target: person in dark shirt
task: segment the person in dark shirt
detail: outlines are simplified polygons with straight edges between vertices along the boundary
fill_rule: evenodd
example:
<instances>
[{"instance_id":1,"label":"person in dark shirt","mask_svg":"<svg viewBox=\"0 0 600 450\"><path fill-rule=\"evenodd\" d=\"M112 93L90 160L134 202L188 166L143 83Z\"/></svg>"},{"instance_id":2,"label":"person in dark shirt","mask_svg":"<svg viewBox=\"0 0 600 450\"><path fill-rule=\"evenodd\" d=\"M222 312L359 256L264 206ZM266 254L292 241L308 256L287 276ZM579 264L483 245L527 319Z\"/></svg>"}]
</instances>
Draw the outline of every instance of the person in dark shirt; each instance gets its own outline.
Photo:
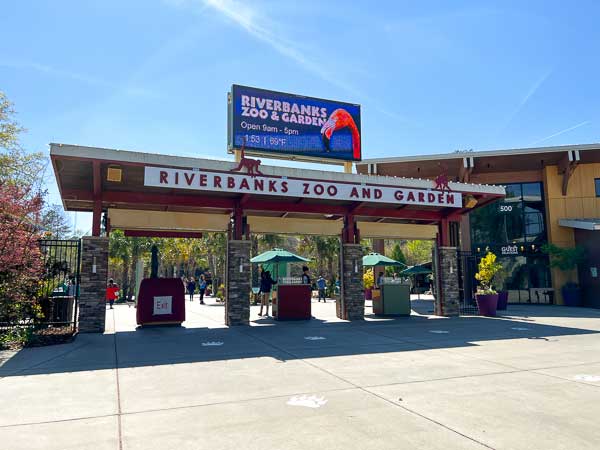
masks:
<instances>
[{"instance_id":1,"label":"person in dark shirt","mask_svg":"<svg viewBox=\"0 0 600 450\"><path fill-rule=\"evenodd\" d=\"M192 276L187 284L187 288L189 295L189 300L192 301L193 301L193 297L196 287L195 279Z\"/></svg>"},{"instance_id":2,"label":"person in dark shirt","mask_svg":"<svg viewBox=\"0 0 600 450\"><path fill-rule=\"evenodd\" d=\"M303 273L302 278L302 284L306 284L311 285L311 281L310 277L308 273L309 272L309 268L307 266L303 266L302 269Z\"/></svg>"},{"instance_id":3,"label":"person in dark shirt","mask_svg":"<svg viewBox=\"0 0 600 450\"><path fill-rule=\"evenodd\" d=\"M201 275L201 277L199 281L200 304L205 304L204 299L205 292L207 287L207 283L204 275Z\"/></svg>"},{"instance_id":4,"label":"person in dark shirt","mask_svg":"<svg viewBox=\"0 0 600 450\"><path fill-rule=\"evenodd\" d=\"M266 306L266 311L265 316L269 316L269 304L271 297L271 290L273 285L278 283L271 278L270 271L263 271L261 274L260 286L261 302L259 316L263 316L263 306Z\"/></svg>"}]
</instances>

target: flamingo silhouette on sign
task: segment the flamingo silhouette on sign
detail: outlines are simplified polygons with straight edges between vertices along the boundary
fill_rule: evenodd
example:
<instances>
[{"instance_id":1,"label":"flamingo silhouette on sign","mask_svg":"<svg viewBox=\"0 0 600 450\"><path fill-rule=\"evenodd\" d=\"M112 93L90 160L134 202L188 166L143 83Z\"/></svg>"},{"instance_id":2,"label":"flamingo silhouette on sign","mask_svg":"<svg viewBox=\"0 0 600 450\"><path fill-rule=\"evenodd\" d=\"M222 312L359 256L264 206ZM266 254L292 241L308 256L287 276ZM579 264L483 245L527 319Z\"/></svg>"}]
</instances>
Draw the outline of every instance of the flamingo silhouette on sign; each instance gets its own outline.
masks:
<instances>
[{"instance_id":1,"label":"flamingo silhouette on sign","mask_svg":"<svg viewBox=\"0 0 600 450\"><path fill-rule=\"evenodd\" d=\"M339 108L334 110L327 121L323 125L321 129L321 133L326 152L330 152L331 148L330 143L332 135L335 131L345 128L349 128L352 134L353 159L361 159L361 145L359 132L355 122L351 115L345 109Z\"/></svg>"}]
</instances>

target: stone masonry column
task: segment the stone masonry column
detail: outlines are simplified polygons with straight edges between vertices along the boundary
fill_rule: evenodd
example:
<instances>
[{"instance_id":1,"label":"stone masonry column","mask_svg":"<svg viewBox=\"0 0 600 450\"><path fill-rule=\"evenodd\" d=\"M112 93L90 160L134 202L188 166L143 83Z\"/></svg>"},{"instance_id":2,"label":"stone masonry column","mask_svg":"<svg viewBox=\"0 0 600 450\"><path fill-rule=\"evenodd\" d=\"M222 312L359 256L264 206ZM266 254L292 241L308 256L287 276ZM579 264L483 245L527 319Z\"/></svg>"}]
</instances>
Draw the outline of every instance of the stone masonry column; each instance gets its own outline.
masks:
<instances>
[{"instance_id":1,"label":"stone masonry column","mask_svg":"<svg viewBox=\"0 0 600 450\"><path fill-rule=\"evenodd\" d=\"M363 283L363 267L362 263L363 251L361 244L342 244L341 253L341 263L343 272L341 278L342 284L341 289L340 304L336 311L338 317L347 320L364 320L364 307L365 301Z\"/></svg>"},{"instance_id":2,"label":"stone masonry column","mask_svg":"<svg viewBox=\"0 0 600 450\"><path fill-rule=\"evenodd\" d=\"M108 237L87 236L82 238L81 243L81 268L80 272L78 328L79 332L86 333L102 333L105 329L106 303L105 299L108 271L108 259L109 241Z\"/></svg>"},{"instance_id":3,"label":"stone masonry column","mask_svg":"<svg viewBox=\"0 0 600 450\"><path fill-rule=\"evenodd\" d=\"M250 255L251 241L247 240L228 240L227 247L226 275L225 286L225 322L227 326L244 325L248 325L250 316L250 298L251 284Z\"/></svg>"},{"instance_id":4,"label":"stone masonry column","mask_svg":"<svg viewBox=\"0 0 600 450\"><path fill-rule=\"evenodd\" d=\"M433 264L436 269L434 276L436 281L437 291L435 297L435 306L434 310L436 315L445 316L459 316L459 289L458 266L459 262L457 248L455 247L448 247L438 246L437 249L437 264Z\"/></svg>"}]
</instances>

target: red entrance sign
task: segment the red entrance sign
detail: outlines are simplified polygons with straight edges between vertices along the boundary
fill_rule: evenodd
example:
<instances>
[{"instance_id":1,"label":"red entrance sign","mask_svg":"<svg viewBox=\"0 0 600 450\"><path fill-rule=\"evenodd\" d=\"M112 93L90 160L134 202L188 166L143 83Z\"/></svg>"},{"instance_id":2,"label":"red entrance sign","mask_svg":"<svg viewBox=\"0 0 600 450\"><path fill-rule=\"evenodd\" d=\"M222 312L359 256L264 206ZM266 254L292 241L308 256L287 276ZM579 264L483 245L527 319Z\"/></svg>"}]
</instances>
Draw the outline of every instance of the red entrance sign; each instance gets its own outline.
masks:
<instances>
[{"instance_id":1,"label":"red entrance sign","mask_svg":"<svg viewBox=\"0 0 600 450\"><path fill-rule=\"evenodd\" d=\"M249 176L224 172L207 172L199 170L190 170L171 168L153 167L145 166L144 186L162 187L172 189L182 189L232 193L268 195L290 197L299 197L332 200L370 202L427 206L462 207L462 194L457 192L442 192L429 189L419 189L397 186L372 185L363 183L354 183L334 182L261 176Z\"/></svg>"}]
</instances>

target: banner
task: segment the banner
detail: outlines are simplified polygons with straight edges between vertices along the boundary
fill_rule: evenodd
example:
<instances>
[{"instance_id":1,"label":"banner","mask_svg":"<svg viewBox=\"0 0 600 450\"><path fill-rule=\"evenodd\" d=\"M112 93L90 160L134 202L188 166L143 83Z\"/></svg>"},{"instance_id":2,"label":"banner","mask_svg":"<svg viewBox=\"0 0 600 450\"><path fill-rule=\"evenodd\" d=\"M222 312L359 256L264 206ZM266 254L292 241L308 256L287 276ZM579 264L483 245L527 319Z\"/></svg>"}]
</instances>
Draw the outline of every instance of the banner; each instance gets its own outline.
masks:
<instances>
[{"instance_id":1,"label":"banner","mask_svg":"<svg viewBox=\"0 0 600 450\"><path fill-rule=\"evenodd\" d=\"M228 138L229 148L239 149L245 144L245 149L253 152L282 155L294 155L301 156L305 159L335 159L353 161L361 161L361 128L360 105L302 96L237 85L233 85L230 95L229 114L229 134Z\"/></svg>"},{"instance_id":2,"label":"banner","mask_svg":"<svg viewBox=\"0 0 600 450\"><path fill-rule=\"evenodd\" d=\"M253 176L223 172L205 172L201 170L191 170L145 166L144 186L162 187L172 189L182 189L245 194L244 193L276 196L295 197L348 201L352 201L429 206L439 206L459 208L463 206L461 193L409 188L393 186L384 186L355 183L332 182L311 180L280 178L261 176Z\"/></svg>"}]
</instances>

